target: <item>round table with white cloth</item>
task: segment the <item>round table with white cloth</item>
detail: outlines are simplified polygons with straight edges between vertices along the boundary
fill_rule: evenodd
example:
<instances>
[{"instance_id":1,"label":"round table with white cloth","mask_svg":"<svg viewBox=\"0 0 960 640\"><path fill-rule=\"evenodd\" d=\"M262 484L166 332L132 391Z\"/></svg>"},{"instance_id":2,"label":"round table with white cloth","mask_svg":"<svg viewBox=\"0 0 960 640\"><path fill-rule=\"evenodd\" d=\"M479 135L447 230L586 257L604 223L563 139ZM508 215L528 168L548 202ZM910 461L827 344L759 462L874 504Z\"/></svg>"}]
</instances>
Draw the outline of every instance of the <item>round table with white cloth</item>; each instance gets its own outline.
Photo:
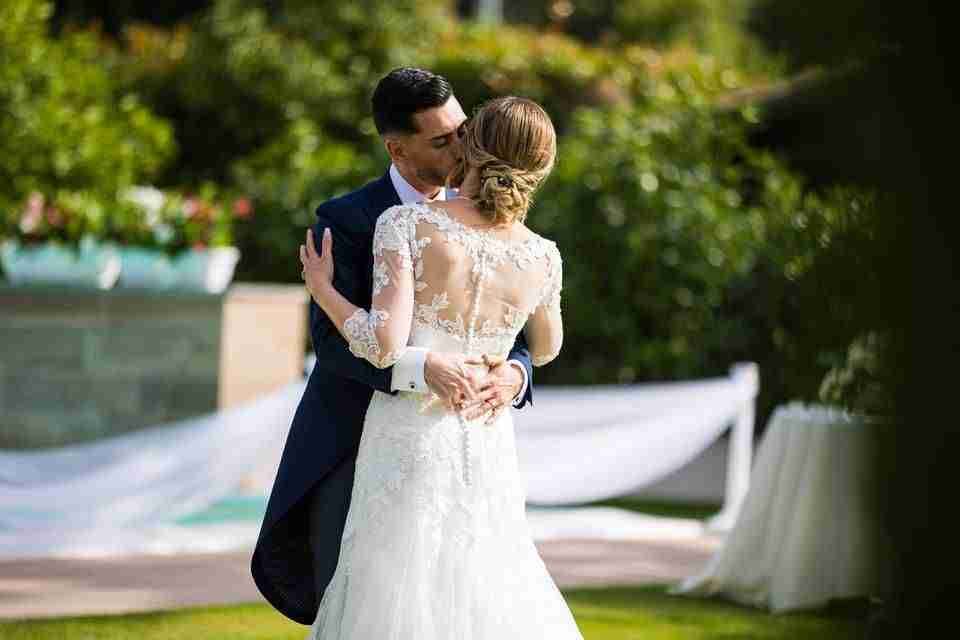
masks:
<instances>
[{"instance_id":1,"label":"round table with white cloth","mask_svg":"<svg viewBox=\"0 0 960 640\"><path fill-rule=\"evenodd\" d=\"M879 426L877 422L826 406L792 403L776 408L759 447L749 489L735 525L703 571L681 582L670 591L676 594L724 597L741 603L766 608L774 612L814 608L825 605L831 599L888 595L891 579L889 540L882 530L874 501L873 448Z\"/></svg>"}]
</instances>

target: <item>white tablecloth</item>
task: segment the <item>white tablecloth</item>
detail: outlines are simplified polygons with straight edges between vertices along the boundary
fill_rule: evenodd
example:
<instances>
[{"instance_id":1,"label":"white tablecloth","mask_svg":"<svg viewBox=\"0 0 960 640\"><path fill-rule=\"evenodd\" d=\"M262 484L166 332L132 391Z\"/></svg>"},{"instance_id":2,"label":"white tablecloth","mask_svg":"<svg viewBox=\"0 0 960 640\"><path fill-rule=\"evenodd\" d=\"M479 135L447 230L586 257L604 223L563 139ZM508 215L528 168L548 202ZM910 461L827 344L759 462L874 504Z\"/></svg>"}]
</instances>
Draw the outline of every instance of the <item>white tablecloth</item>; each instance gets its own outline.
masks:
<instances>
[{"instance_id":1,"label":"white tablecloth","mask_svg":"<svg viewBox=\"0 0 960 640\"><path fill-rule=\"evenodd\" d=\"M882 530L873 503L873 455L870 444L875 441L877 424L825 406L791 403L775 410L759 448L747 496L734 527L705 569L672 589L671 593L707 596L716 595L776 612L820 607L835 598L889 594L891 576L889 540Z\"/></svg>"}]
</instances>

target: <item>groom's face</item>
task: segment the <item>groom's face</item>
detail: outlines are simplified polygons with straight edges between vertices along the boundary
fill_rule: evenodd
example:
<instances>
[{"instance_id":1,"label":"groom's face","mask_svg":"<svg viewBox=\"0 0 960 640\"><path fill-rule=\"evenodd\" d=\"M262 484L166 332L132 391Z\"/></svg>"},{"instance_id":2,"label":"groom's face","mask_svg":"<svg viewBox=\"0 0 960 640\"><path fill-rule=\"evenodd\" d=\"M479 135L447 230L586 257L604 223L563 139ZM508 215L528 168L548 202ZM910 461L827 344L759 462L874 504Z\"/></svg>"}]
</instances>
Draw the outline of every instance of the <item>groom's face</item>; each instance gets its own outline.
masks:
<instances>
[{"instance_id":1,"label":"groom's face","mask_svg":"<svg viewBox=\"0 0 960 640\"><path fill-rule=\"evenodd\" d=\"M409 174L415 175L424 184L436 187L443 186L447 177L455 167L461 155L460 139L461 127L468 119L456 97L452 96L441 106L418 112L413 115L414 123L418 128L418 133L403 135L399 141L403 150L398 154L391 154L396 163Z\"/></svg>"}]
</instances>

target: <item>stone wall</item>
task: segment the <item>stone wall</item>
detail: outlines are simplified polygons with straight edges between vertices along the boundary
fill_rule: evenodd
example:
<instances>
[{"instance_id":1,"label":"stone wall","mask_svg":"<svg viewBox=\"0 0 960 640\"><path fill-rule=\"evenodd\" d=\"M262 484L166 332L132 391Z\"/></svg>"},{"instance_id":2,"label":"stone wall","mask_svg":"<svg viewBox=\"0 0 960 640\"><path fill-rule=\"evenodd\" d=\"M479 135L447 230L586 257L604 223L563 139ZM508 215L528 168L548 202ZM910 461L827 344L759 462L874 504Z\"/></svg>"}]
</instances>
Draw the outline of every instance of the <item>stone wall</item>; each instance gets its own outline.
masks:
<instances>
[{"instance_id":1,"label":"stone wall","mask_svg":"<svg viewBox=\"0 0 960 640\"><path fill-rule=\"evenodd\" d=\"M48 447L89 440L206 413L289 382L302 371L306 319L304 287L235 284L222 294L123 290L94 291L55 287L0 287L0 448ZM236 374L227 367L239 359L231 350L248 349L244 357L261 362L257 384L246 383L246 393L233 391ZM261 322L244 318L245 309L255 311ZM262 300L272 301L283 309L263 309ZM278 321L291 326L276 327ZM249 372L239 375L249 379Z\"/></svg>"}]
</instances>

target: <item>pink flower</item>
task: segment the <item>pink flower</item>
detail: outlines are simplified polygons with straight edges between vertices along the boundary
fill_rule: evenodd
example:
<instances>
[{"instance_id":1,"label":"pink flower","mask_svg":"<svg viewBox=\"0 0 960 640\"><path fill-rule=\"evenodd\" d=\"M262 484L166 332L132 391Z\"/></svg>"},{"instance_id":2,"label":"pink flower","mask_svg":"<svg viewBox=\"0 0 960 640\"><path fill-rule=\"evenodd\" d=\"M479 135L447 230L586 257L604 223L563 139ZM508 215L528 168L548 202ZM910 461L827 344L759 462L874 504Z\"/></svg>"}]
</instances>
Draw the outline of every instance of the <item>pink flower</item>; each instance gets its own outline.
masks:
<instances>
[{"instance_id":1,"label":"pink flower","mask_svg":"<svg viewBox=\"0 0 960 640\"><path fill-rule=\"evenodd\" d=\"M206 245L204 242L198 241L193 243L192 248L196 250L204 250L206 249Z\"/></svg>"},{"instance_id":2,"label":"pink flower","mask_svg":"<svg viewBox=\"0 0 960 640\"><path fill-rule=\"evenodd\" d=\"M28 210L32 212L38 212L43 209L45 203L45 199L42 193L36 192L32 192L28 199Z\"/></svg>"},{"instance_id":3,"label":"pink flower","mask_svg":"<svg viewBox=\"0 0 960 640\"><path fill-rule=\"evenodd\" d=\"M19 227L22 233L26 234L30 234L37 230L38 227L42 218L42 210L39 211L31 209L27 209L22 216L19 223Z\"/></svg>"},{"instance_id":4,"label":"pink flower","mask_svg":"<svg viewBox=\"0 0 960 640\"><path fill-rule=\"evenodd\" d=\"M189 218L194 216L198 212L200 208L200 204L197 198L191 196L184 201L183 206L183 211L185 215Z\"/></svg>"},{"instance_id":5,"label":"pink flower","mask_svg":"<svg viewBox=\"0 0 960 640\"><path fill-rule=\"evenodd\" d=\"M58 227L63 226L64 218L60 209L54 206L46 208L46 217L47 221L51 226Z\"/></svg>"},{"instance_id":6,"label":"pink flower","mask_svg":"<svg viewBox=\"0 0 960 640\"><path fill-rule=\"evenodd\" d=\"M37 230L43 218L45 198L41 193L34 192L29 196L26 210L23 213L19 222L19 227L22 233L26 234L30 234Z\"/></svg>"},{"instance_id":7,"label":"pink flower","mask_svg":"<svg viewBox=\"0 0 960 640\"><path fill-rule=\"evenodd\" d=\"M233 210L236 217L243 218L247 218L253 213L253 207L251 201L247 198L243 197L234 201L233 206Z\"/></svg>"}]
</instances>

